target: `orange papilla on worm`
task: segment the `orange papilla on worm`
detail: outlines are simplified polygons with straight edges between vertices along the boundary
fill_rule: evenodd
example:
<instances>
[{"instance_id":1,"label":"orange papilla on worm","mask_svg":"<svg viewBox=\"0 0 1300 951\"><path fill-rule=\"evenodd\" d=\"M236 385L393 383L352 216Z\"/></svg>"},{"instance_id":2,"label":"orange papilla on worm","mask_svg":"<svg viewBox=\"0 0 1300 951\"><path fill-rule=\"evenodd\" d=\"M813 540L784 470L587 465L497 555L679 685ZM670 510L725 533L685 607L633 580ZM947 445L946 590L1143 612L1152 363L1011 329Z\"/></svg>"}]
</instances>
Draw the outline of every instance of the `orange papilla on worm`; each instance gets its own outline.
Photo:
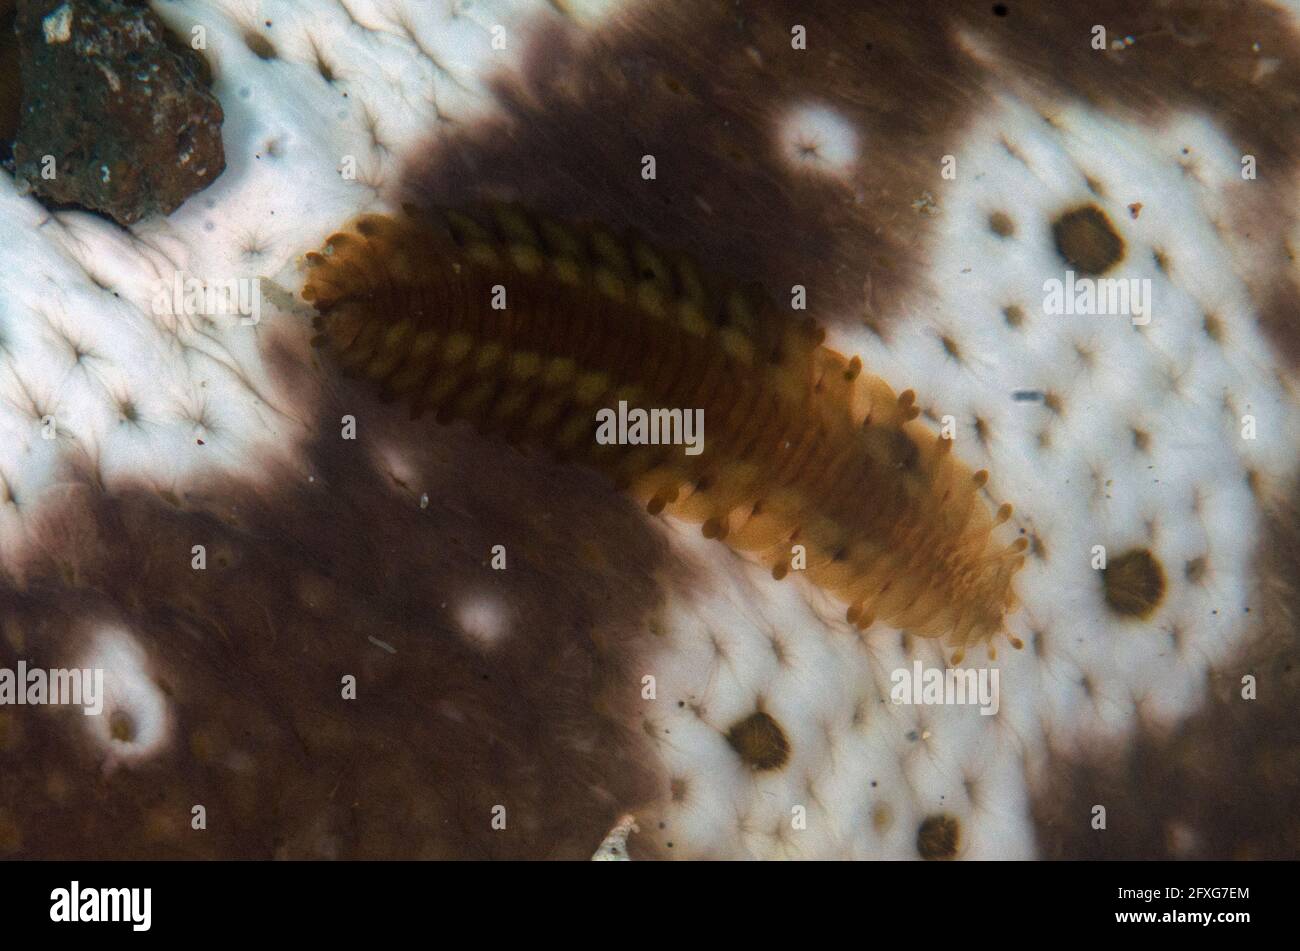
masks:
<instances>
[{"instance_id":1,"label":"orange papilla on worm","mask_svg":"<svg viewBox=\"0 0 1300 951\"><path fill-rule=\"evenodd\" d=\"M705 533L768 563L778 578L789 572L794 545L804 546L807 578L848 603L848 620L867 628L875 618L924 636L944 636L960 656L967 644L991 641L1016 601L1011 580L1023 561L1023 539L1007 547L996 540L992 529L1010 513L1007 505L994 518L979 495L987 473L972 473L941 439L917 421L912 390L900 394L821 342L824 334L812 321L781 315L757 287L728 287L703 276L689 257L670 256L638 239L537 218L514 206L494 206L477 212L406 210L394 216L366 215L305 259L310 269L302 294L317 309L318 342L332 351L344 371L376 382L385 398L406 400L414 416L433 410L440 421L466 420L519 446L538 448L603 471L649 508L701 524ZM595 411L620 401L645 408L704 409L704 452L693 457L674 445L598 445ZM505 309L491 306L497 289L505 289Z\"/></svg>"}]
</instances>

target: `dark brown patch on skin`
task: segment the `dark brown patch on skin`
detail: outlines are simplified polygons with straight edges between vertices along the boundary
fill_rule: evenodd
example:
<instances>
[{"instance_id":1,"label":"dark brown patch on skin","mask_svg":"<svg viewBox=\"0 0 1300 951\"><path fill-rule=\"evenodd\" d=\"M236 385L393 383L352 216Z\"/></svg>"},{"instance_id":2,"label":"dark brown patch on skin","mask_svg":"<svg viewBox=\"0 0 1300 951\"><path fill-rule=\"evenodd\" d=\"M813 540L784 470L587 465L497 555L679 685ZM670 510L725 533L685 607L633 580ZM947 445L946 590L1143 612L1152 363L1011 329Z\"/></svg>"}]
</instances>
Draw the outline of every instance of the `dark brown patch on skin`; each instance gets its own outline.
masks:
<instances>
[{"instance_id":1,"label":"dark brown patch on skin","mask_svg":"<svg viewBox=\"0 0 1300 951\"><path fill-rule=\"evenodd\" d=\"M1246 604L1258 626L1254 641L1210 672L1205 706L1170 731L1144 724L1128 748L1095 747L1080 755L1052 754L1043 772L1044 781L1033 791L1032 808L1040 851L1047 858L1092 859L1295 859L1300 853L1300 752L1300 660L1295 609L1300 583L1300 494L1293 492L1290 501L1271 513L1270 527L1257 559L1257 575ZM1095 831L1090 826L1092 806L1106 806L1107 830ZM1256 700L1243 698L1243 676L1255 677Z\"/></svg>"},{"instance_id":2,"label":"dark brown patch on skin","mask_svg":"<svg viewBox=\"0 0 1300 951\"><path fill-rule=\"evenodd\" d=\"M1166 254L1160 249L1153 250L1153 260L1158 270L1164 274L1169 274L1170 270L1170 263Z\"/></svg>"},{"instance_id":3,"label":"dark brown patch on skin","mask_svg":"<svg viewBox=\"0 0 1300 951\"><path fill-rule=\"evenodd\" d=\"M331 85L336 81L336 75L329 61L313 42L312 48L313 60L316 69L321 78Z\"/></svg>"},{"instance_id":4,"label":"dark brown patch on skin","mask_svg":"<svg viewBox=\"0 0 1300 951\"><path fill-rule=\"evenodd\" d=\"M757 711L733 724L727 734L727 742L753 771L769 771L781 769L788 760L790 752L789 742L779 723L764 711Z\"/></svg>"},{"instance_id":5,"label":"dark brown patch on skin","mask_svg":"<svg viewBox=\"0 0 1300 951\"><path fill-rule=\"evenodd\" d=\"M924 860L949 860L955 858L960 848L961 830L959 819L946 814L928 816L918 828L916 843L917 850Z\"/></svg>"},{"instance_id":6,"label":"dark brown patch on skin","mask_svg":"<svg viewBox=\"0 0 1300 951\"><path fill-rule=\"evenodd\" d=\"M243 39L247 47L260 59L266 61L276 59L278 55L274 45L269 38L255 28L250 28L243 33Z\"/></svg>"},{"instance_id":7,"label":"dark brown patch on skin","mask_svg":"<svg viewBox=\"0 0 1300 951\"><path fill-rule=\"evenodd\" d=\"M827 322L860 323L865 308L888 316L922 264L915 252L933 221L912 207L923 194L942 191L940 156L956 147L971 108L976 68L938 18L910 7L819 2L802 5L796 17L778 4L747 4L743 8L690 2L630 9L593 38L548 21L532 39L521 79L501 78L492 87L504 114L472 129L442 128L437 145L410 166L403 197L423 206L459 206L483 196L512 200L561 219L635 223L650 239L664 246L679 247L740 281L760 281L788 306L792 285L806 286L810 305ZM871 161L859 162L845 178L813 174L782 149L780 134L787 117L811 102L833 110L854 129ZM809 50L791 49L791 26L795 20L807 28ZM655 155L657 179L641 180L641 158Z\"/></svg>"},{"instance_id":8,"label":"dark brown patch on skin","mask_svg":"<svg viewBox=\"0 0 1300 951\"><path fill-rule=\"evenodd\" d=\"M78 661L87 630L100 620L125 626L143 647L176 717L173 742L155 757L105 773L81 715L56 716L25 706L0 749L0 803L24 835L13 853L26 858L246 858L589 857L621 813L638 808L666 786L639 726L644 621L663 597L652 578L665 572L663 545L634 506L583 473L525 457L462 429L405 423L361 392L344 385L321 403L318 434L300 471L266 470L267 489L226 481L190 486L170 501L142 487L104 493L87 477L70 481L68 502L40 527L22 578L0 576L0 665L64 666ZM482 599L502 606L507 634L488 650L461 633L457 610ZM414 483L403 489L374 459L389 445L408 455ZM190 830L190 809L197 802L207 809L207 831ZM486 567L493 544L507 546L507 570ZM357 416L358 440L339 439L342 414ZM207 569L191 569L193 544L207 545ZM342 699L341 677L357 677L357 700ZM506 806L506 830L491 828L493 806ZM61 776L57 796L43 792L54 775ZM288 386L311 390L310 380L291 378ZM125 740L128 725L109 723Z\"/></svg>"},{"instance_id":9,"label":"dark brown patch on skin","mask_svg":"<svg viewBox=\"0 0 1300 951\"><path fill-rule=\"evenodd\" d=\"M1104 597L1110 609L1121 616L1142 619L1150 617L1159 605L1165 593L1166 583L1163 569L1158 559L1148 549L1131 549L1110 560L1102 572Z\"/></svg>"},{"instance_id":10,"label":"dark brown patch on skin","mask_svg":"<svg viewBox=\"0 0 1300 951\"><path fill-rule=\"evenodd\" d=\"M1121 260L1124 254L1124 243L1103 211L1092 204L1071 209L1061 214L1052 224L1053 237L1057 250L1068 265L1087 275L1101 275Z\"/></svg>"},{"instance_id":11,"label":"dark brown patch on skin","mask_svg":"<svg viewBox=\"0 0 1300 951\"><path fill-rule=\"evenodd\" d=\"M22 844L22 833L17 823L6 810L0 809L0 855L9 858L17 854Z\"/></svg>"},{"instance_id":12,"label":"dark brown patch on skin","mask_svg":"<svg viewBox=\"0 0 1300 951\"><path fill-rule=\"evenodd\" d=\"M989 217L989 226L991 231L998 236L1006 239L1015 233L1015 226L1011 219L1004 212L994 212Z\"/></svg>"},{"instance_id":13,"label":"dark brown patch on skin","mask_svg":"<svg viewBox=\"0 0 1300 951\"><path fill-rule=\"evenodd\" d=\"M1042 0L1018 4L1007 29L982 31L997 42L998 54L1011 63L1014 74L1045 78L1083 101L1120 111L1139 121L1151 121L1178 109L1209 110L1244 150L1289 167L1294 160L1300 112L1300 57L1296 56L1297 37L1286 12L1264 3L1241 4L1232 0L1173 0L1167 3L1134 3L1130 0L1100 0L1079 6ZM1090 46L1093 25L1105 26L1108 43L1132 35L1136 42L1121 50L1096 51ZM1258 65L1265 56L1280 59L1276 69L1261 77ZM976 14L966 14L972 25L977 25ZM1262 45L1259 54L1250 48L1257 41Z\"/></svg>"}]
</instances>

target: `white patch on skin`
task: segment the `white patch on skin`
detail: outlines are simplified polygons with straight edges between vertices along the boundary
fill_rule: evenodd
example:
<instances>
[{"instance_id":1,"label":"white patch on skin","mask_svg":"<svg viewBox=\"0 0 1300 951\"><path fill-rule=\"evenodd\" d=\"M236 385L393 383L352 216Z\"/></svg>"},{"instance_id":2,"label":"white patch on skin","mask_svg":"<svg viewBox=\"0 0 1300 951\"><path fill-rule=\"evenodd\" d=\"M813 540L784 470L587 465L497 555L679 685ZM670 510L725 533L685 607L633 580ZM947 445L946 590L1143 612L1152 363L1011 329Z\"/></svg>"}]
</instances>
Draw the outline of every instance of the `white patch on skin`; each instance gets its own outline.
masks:
<instances>
[{"instance_id":1,"label":"white patch on skin","mask_svg":"<svg viewBox=\"0 0 1300 951\"><path fill-rule=\"evenodd\" d=\"M667 828L660 836L672 840L674 857L913 859L917 827L927 815L942 811L961 821L964 858L1033 858L1024 779L1018 763L1020 739L971 707L901 706L889 702L889 672L920 658L927 666L943 666L942 653L934 641L915 640L916 654L904 654L899 633L877 625L864 634L849 626L812 606L825 598L795 574L783 582L701 536L697 526L663 520L674 554L692 567L693 587L709 594L670 597L660 620L669 642L646 666L657 674L657 700L647 712L667 774L687 780L683 802L662 804ZM790 760L779 770L753 772L742 763L724 737L731 725L754 711L758 698L789 740ZM871 815L882 804L892 812L893 823L878 831ZM795 806L806 811L806 828L794 829ZM968 796L962 780L976 776L976 802Z\"/></svg>"},{"instance_id":2,"label":"white patch on skin","mask_svg":"<svg viewBox=\"0 0 1300 951\"><path fill-rule=\"evenodd\" d=\"M1016 515L1001 531L1009 541L1020 526L1041 536L1048 558L1029 560L1016 582L1023 604L1008 626L1031 646L1020 652L998 643L1002 706L998 716L981 717L976 706L905 706L889 703L889 672L920 659L928 668L946 665L939 641L914 639L905 653L902 634L878 624L863 635L849 629L836 606L796 575L782 583L699 536L698 527L663 520L675 552L697 572L692 588L709 594L671 597L661 620L669 641L650 666L657 674L659 700L647 714L669 774L686 778L689 797L663 806L676 856L915 858L917 828L926 816L942 812L960 821L962 858L1029 858L1035 854L1028 790L1047 754L1125 738L1140 723L1170 726L1197 708L1210 666L1230 656L1247 634L1252 554L1260 536L1260 512L1244 480L1247 467L1284 485L1300 447L1296 407L1268 369L1275 364L1232 256L1206 214L1222 189L1233 187L1239 157L1209 122L1185 116L1160 129L1127 126L1075 106L1057 111L1063 132L1051 132L1032 107L1008 98L993 105L957 155L959 174L940 201L927 284L904 307L917 318L897 323L886 342L868 333L832 333L827 345L854 355L898 389L914 387L923 410L958 419L958 453L991 474L989 504L1013 501ZM1126 242L1125 259L1105 276L1149 279L1155 296L1152 322L1137 329L1127 317L1051 316L1043 312L1044 280L1065 273L1051 233L1051 218L1066 208L1093 202L1103 209ZM1092 544L1106 544L1112 558L1131 546L1150 547L1165 568L1166 599L1149 621L1120 620L1109 611L1090 561ZM790 739L791 759L781 771L749 772L724 740L730 724L752 712L758 697ZM1224 394L1268 420L1269 436L1242 441L1238 416L1224 411ZM1063 411L1010 399L1015 389L1052 391ZM1185 563L1204 554L1213 568L1199 586L1184 578ZM1203 333L1203 315L1213 311L1225 324L1222 346ZM1176 160L1187 146L1198 156L1203 174L1189 178ZM994 234L987 219L999 210L1016 225L1010 238ZM1008 327L1001 310L1014 302L1025 311L1021 328ZM791 830L790 809L807 809L807 830ZM878 831L871 815L883 804L894 820ZM1134 448L1132 426L1149 434L1148 452ZM975 415L987 420L988 446L975 438ZM959 343L960 363L941 346L944 333ZM967 652L966 668L989 664L978 649ZM1171 261L1168 276L1153 264L1156 247ZM1088 192L1084 174L1103 184L1105 199ZM1030 644L1035 630L1045 639L1041 658ZM1027 160L1009 160L1004 138Z\"/></svg>"},{"instance_id":3,"label":"white patch on skin","mask_svg":"<svg viewBox=\"0 0 1300 951\"><path fill-rule=\"evenodd\" d=\"M629 814L621 817L593 855L592 861L628 861L627 842L629 834L638 830L634 817Z\"/></svg>"},{"instance_id":4,"label":"white patch on skin","mask_svg":"<svg viewBox=\"0 0 1300 951\"><path fill-rule=\"evenodd\" d=\"M781 154L801 171L811 171L838 176L850 174L860 155L857 131L839 114L828 107L806 104L790 111L781 122L777 133L780 144Z\"/></svg>"},{"instance_id":5,"label":"white patch on skin","mask_svg":"<svg viewBox=\"0 0 1300 951\"><path fill-rule=\"evenodd\" d=\"M1286 11L1291 17L1296 28L1300 29L1300 0L1272 0L1274 5ZM1257 42L1263 45L1267 43L1269 37L1260 37Z\"/></svg>"},{"instance_id":6,"label":"white patch on skin","mask_svg":"<svg viewBox=\"0 0 1300 951\"><path fill-rule=\"evenodd\" d=\"M213 92L221 102L227 168L217 180L168 217L147 220L126 231L89 213L45 211L35 200L16 194L12 178L0 174L0 220L17 236L0 259L0 565L10 564L69 461L88 462L110 490L138 478L179 494L189 482L226 470L254 483L276 463L292 465L313 425L317 394L308 387L292 392L279 391L265 361L267 341L278 335L304 345L311 331L302 313L281 311L274 290L263 290L261 321L250 326L236 317L155 313L154 299L178 271L203 283L266 278L285 289L299 285L298 257L357 214L384 208L382 188L397 176L407 151L452 123L470 122L488 109L487 75L516 66L526 44L514 41L505 52L490 50L490 26L500 23L522 41L524 25L548 10L530 2L476 3L468 8L422 5L409 11L414 40L392 19L402 7L360 0L341 6L267 0L258 6L257 26L270 19L277 60L261 61L245 44L248 5L236 1L180 0L155 8L162 20L181 37L202 26L214 75ZM327 83L316 67L317 51L336 76ZM356 161L356 178L340 174L348 156ZM44 439L46 415L54 418L53 439Z\"/></svg>"},{"instance_id":7,"label":"white patch on skin","mask_svg":"<svg viewBox=\"0 0 1300 951\"><path fill-rule=\"evenodd\" d=\"M485 595L473 595L467 597L454 607L453 613L455 620L464 636L472 643L486 650L492 649L499 645L510 632L507 610L495 598Z\"/></svg>"},{"instance_id":8,"label":"white patch on skin","mask_svg":"<svg viewBox=\"0 0 1300 951\"><path fill-rule=\"evenodd\" d=\"M1293 469L1300 437L1294 403L1265 369L1274 362L1229 251L1205 217L1206 198L1233 181L1237 152L1203 120L1185 116L1159 129L1132 127L1071 106L1058 114L1065 131L1051 135L1032 109L1004 100L986 118L958 157L959 177L945 196L929 286L918 292L913 307L921 318L901 325L888 346L869 336L845 344L896 383L943 379L941 390L916 386L924 410L958 419L958 453L991 473L990 495L1016 504L1014 523L1041 536L1049 558L1030 560L1017 581L1024 608L1010 625L1027 643L1032 630L1047 631L1046 662L1009 652L1003 658L1010 716L1024 730L1029 716L1076 734L1127 732L1141 716L1166 725L1196 706L1208 667L1231 653L1247 630L1251 554L1260 536L1259 511L1245 481L1248 467L1282 484ZM1051 237L1050 219L1066 206L1093 203L1103 209L1126 242L1125 258L1105 276L1150 280L1154 303L1151 324L1135 329L1125 317L1051 316L1043 312L1043 281L1066 270ZM1112 558L1128 547L1150 547L1166 570L1167 601L1149 622L1122 621L1109 614L1089 559L1092 545L1105 544ZM1054 392L1061 402L1060 416L1038 403L1014 403L1008 393L1020 387ZM1186 562L1206 554L1215 574L1198 588L1182 577ZM1253 442L1240 438L1240 416L1248 405L1271 432ZM1015 235L1000 239L985 226L989 210L1004 210L1016 223ZM1198 156L1205 175L1194 180L1173 159L1186 146ZM963 359L956 365L935 340L944 332L959 340ZM1206 313L1219 315L1226 340L1218 345L1202 329ZM1000 316L1004 305L1020 304L1025 323L1013 329ZM973 436L976 413L987 419L991 436L986 448ZM1149 450L1141 453L1133 444L1134 425L1148 434ZM1003 137L1025 156L1027 165L1007 160ZM1084 173L1104 186L1104 199L1088 193ZM1153 263L1156 248L1171 262L1167 276ZM1085 675L1097 691L1091 698L1077 685ZM1039 683L1032 691L1012 686L1029 678ZM1136 220L1126 210L1135 201L1144 206ZM1181 640L1175 650L1169 628L1177 624ZM1240 410L1225 412L1225 397Z\"/></svg>"},{"instance_id":9,"label":"white patch on skin","mask_svg":"<svg viewBox=\"0 0 1300 951\"><path fill-rule=\"evenodd\" d=\"M85 719L93 741L105 754L104 768L106 772L153 757L166 749L171 737L173 726L166 698L153 677L147 656L134 637L122 627L103 628L94 635L90 652L78 661L79 667L103 670L104 697L102 713ZM115 725L126 728L130 735L125 739L113 736Z\"/></svg>"},{"instance_id":10,"label":"white patch on skin","mask_svg":"<svg viewBox=\"0 0 1300 951\"><path fill-rule=\"evenodd\" d=\"M600 21L631 5L625 0L554 0L554 5L571 19L589 28L597 26Z\"/></svg>"}]
</instances>

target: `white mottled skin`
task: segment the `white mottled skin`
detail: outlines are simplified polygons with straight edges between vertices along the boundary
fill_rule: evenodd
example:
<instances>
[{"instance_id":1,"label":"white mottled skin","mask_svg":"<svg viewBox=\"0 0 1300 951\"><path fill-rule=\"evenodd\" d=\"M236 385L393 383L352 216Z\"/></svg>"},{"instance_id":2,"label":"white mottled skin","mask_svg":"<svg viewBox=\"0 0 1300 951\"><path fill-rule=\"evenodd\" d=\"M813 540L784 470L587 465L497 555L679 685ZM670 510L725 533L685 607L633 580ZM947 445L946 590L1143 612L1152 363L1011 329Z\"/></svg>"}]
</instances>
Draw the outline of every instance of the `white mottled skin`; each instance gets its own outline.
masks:
<instances>
[{"instance_id":1,"label":"white mottled skin","mask_svg":"<svg viewBox=\"0 0 1300 951\"><path fill-rule=\"evenodd\" d=\"M858 638L831 608L819 618L806 605L817 593L772 584L763 571L731 559L714 603L682 605L671 621L676 638L660 688L705 708L698 718L688 708L662 717L664 756L678 772L711 777L740 769L722 734L761 697L792 734L793 766L729 788L710 781L676 814L709 849L763 856L912 857L916 825L928 814L942 810L963 820L965 858L1033 856L1026 820L1026 779L1048 750L1122 738L1140 722L1170 726L1196 707L1210 666L1228 657L1246 633L1259 516L1245 480L1248 466L1278 486L1289 476L1299 438L1294 404L1280 389L1248 298L1208 220L1224 192L1239 187L1237 156L1207 123L1186 117L1155 134L1066 108L1055 117L1063 133L1045 137L1041 117L1022 102L998 102L957 153L958 178L937 198L938 227L930 277L886 342L864 332L827 341L892 381L938 380L919 397L924 411L956 417L958 453L994 475L987 489L994 502L1015 501L1014 525L1040 535L1047 559L1031 559L1018 578L1022 608L1008 624L1028 644L1038 632L1043 652L1000 650L1002 710L987 719L975 707L891 705L888 673L917 659L942 668L943 656L932 641L902 651L898 636L877 626ZM1063 273L1047 224L1057 212L1092 200L1078 163L1114 197L1099 203L1130 238L1127 260L1107 276L1150 278L1155 302L1150 325L1135 328L1128 317L1050 316L1043 312L1043 274ZM1097 543L1114 553L1149 544L1168 572L1170 607L1148 622L1118 620L1107 612L1090 559ZM1269 431L1253 442L1240 439L1240 419L1222 407L1225 394ZM1063 402L1059 417L1040 403L1012 401L1016 389L1052 390ZM1001 210L1016 222L1017 234L1002 240L988 228L988 214ZM1184 580L1181 566L1202 555L1213 567L1199 586ZM1201 331L1201 315L1210 311L1225 321L1224 347ZM869 812L877 803L889 806L897 824L874 833ZM717 553L687 528L681 540L704 563ZM809 807L809 831L791 833L788 810L799 803ZM1026 318L1018 330L999 319L1003 306L1020 303ZM1185 145L1198 160L1199 180L1184 175L1178 163ZM1171 261L1170 278L1157 272L1150 251L1161 246ZM778 633L793 660L779 665L769 639ZM1151 435L1147 454L1134 450L1131 425ZM989 426L987 448L974 435L977 414ZM1026 164L1008 161L1002 137L1024 155ZM942 346L945 333L960 347L960 364ZM1145 206L1135 222L1126 208L1133 201ZM1077 356L1076 347L1095 355L1091 368ZM1042 430L1052 433L1049 449L1036 444ZM710 645L714 635L724 644L725 660Z\"/></svg>"},{"instance_id":2,"label":"white mottled skin","mask_svg":"<svg viewBox=\"0 0 1300 951\"><path fill-rule=\"evenodd\" d=\"M104 695L102 714L84 718L86 728L107 753L102 765L106 773L122 765L145 759L161 751L171 739L173 727L165 695L156 682L146 653L129 632L115 625L101 624L89 633L90 650L74 662L78 668L103 670ZM121 718L131 726L122 736L113 736L113 726Z\"/></svg>"},{"instance_id":3,"label":"white mottled skin","mask_svg":"<svg viewBox=\"0 0 1300 951\"><path fill-rule=\"evenodd\" d=\"M1244 480L1249 466L1274 490L1290 477L1300 440L1294 399L1283 391L1230 248L1211 226L1242 187L1237 154L1207 118L1185 114L1156 129L1125 125L1072 104L1034 103L1010 93L990 105L954 150L959 174L935 196L930 273L886 338L841 334L829 341L899 388L915 385L926 413L956 416L958 454L991 472L990 497L1017 506L1007 537L1022 527L1043 539L1048 557L1030 560L1018 580L1023 607L1008 623L1028 644L1038 631L1043 652L1001 650L1002 712L986 718L974 707L893 706L888 674L916 659L942 667L941 647L876 626L864 635L847 628L841 607L801 582L780 582L684 525L662 523L674 549L704 580L665 608L663 653L651 664L659 696L646 711L666 773L686 779L686 797L659 807L674 821L676 856L914 858L917 823L938 810L962 820L964 858L1032 858L1036 849L1028 812L1031 776L1046 750L1126 737L1140 719L1170 725L1196 707L1207 669L1241 642L1258 510ZM93 460L106 484L133 474L172 491L221 467L255 481L269 457L292 461L305 435L311 394L276 392L263 357L272 331L300 342L308 332L300 316L266 307L260 327L151 314L153 290L177 268L197 277L265 276L294 291L299 282L296 257L356 213L378 209L406 150L445 120L466 120L492 108L482 78L514 63L520 42L492 51L489 28L502 22L509 32L546 8L541 2L446 4L458 14L419 20L418 43L405 34L400 4L348 0L361 30L334 4L195 2L161 3L159 13L182 35L202 24L225 117L226 173L166 220L149 220L126 233L86 214L46 212L0 175L0 214L7 246L0 258L0 475L16 503L0 504L0 558L13 557L43 502L58 498L65 462ZM1095 199L1123 229L1130 251L1113 277L1150 278L1156 290L1152 323L1137 329L1120 317L1050 317L1042 312L1042 274L1060 268L1047 223L1061 209ZM1181 638L1133 636L1146 622L1121 623L1106 614L1089 561L1092 545L1150 545L1169 570L1169 607L1154 624L1178 623ZM780 773L748 775L723 735L759 701L786 728L793 761ZM837 169L870 159L871 145L806 103L791 103L790 126L772 133L784 149L809 125ZM261 62L239 38L242 30L270 18L279 60ZM1052 390L1063 412L1010 399L1013 389ZM148 707L147 727L167 720L146 685L124 702ZM1185 582L1180 566L1204 554L1212 567L1201 586ZM1201 332L1201 314L1214 311L1226 328L1222 347ZM1008 214L1017 231L1001 240L986 225L992 211ZM309 36L340 80L331 87L316 73ZM989 317L1016 302L1026 317L1018 330ZM1240 415L1256 415L1260 439L1240 439ZM1135 452L1130 426L1151 434L1149 454ZM40 415L54 414L59 438L42 439ZM118 403L130 398L141 422L125 425ZM807 807L807 829L791 829L792 807ZM976 414L990 427L986 447L973 434ZM348 155L357 159L358 181L339 175ZM943 350L944 333L960 345L960 363ZM1172 262L1167 276L1153 265L1155 247ZM1084 174L1103 185L1103 199L1088 193ZM78 366L68 340L90 355ZM1010 160L1004 138L1025 160Z\"/></svg>"},{"instance_id":4,"label":"white mottled skin","mask_svg":"<svg viewBox=\"0 0 1300 951\"><path fill-rule=\"evenodd\" d=\"M789 111L777 134L780 141L783 156L793 164L811 173L835 176L842 175L851 170L860 158L859 137L850 124L830 108L819 104L809 103L797 106Z\"/></svg>"}]
</instances>

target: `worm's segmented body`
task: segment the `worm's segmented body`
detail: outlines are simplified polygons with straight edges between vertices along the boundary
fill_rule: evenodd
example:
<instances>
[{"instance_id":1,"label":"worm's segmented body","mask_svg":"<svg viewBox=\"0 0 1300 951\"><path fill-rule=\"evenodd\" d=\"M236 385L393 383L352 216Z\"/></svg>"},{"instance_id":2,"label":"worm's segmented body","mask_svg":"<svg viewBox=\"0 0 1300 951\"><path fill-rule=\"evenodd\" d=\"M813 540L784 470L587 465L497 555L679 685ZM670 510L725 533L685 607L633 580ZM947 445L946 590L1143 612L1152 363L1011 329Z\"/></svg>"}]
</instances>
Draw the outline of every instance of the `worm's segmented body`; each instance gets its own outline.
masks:
<instances>
[{"instance_id":1,"label":"worm's segmented body","mask_svg":"<svg viewBox=\"0 0 1300 951\"><path fill-rule=\"evenodd\" d=\"M822 343L823 333L810 321L779 314L757 288L726 288L704 277L691 261L597 228L573 229L506 206L476 217L456 212L364 216L306 259L311 269L302 295L318 310L317 328L345 371L371 380L418 415L432 410L442 420L462 419L511 441L601 469L649 508L702 524L704 533L763 560L778 578L801 566L810 581L846 601L848 620L866 628L876 619L924 636L944 636L960 655L968 644L991 641L1015 601L1012 578L1023 561L1024 541L1000 545L992 530L1011 513L1006 504L993 515L979 494L988 474L971 472L938 436L917 421L912 390L898 393ZM702 453L690 455L679 445L608 445L596 441L598 411L622 402L633 408L702 410L707 432Z\"/></svg>"}]
</instances>

